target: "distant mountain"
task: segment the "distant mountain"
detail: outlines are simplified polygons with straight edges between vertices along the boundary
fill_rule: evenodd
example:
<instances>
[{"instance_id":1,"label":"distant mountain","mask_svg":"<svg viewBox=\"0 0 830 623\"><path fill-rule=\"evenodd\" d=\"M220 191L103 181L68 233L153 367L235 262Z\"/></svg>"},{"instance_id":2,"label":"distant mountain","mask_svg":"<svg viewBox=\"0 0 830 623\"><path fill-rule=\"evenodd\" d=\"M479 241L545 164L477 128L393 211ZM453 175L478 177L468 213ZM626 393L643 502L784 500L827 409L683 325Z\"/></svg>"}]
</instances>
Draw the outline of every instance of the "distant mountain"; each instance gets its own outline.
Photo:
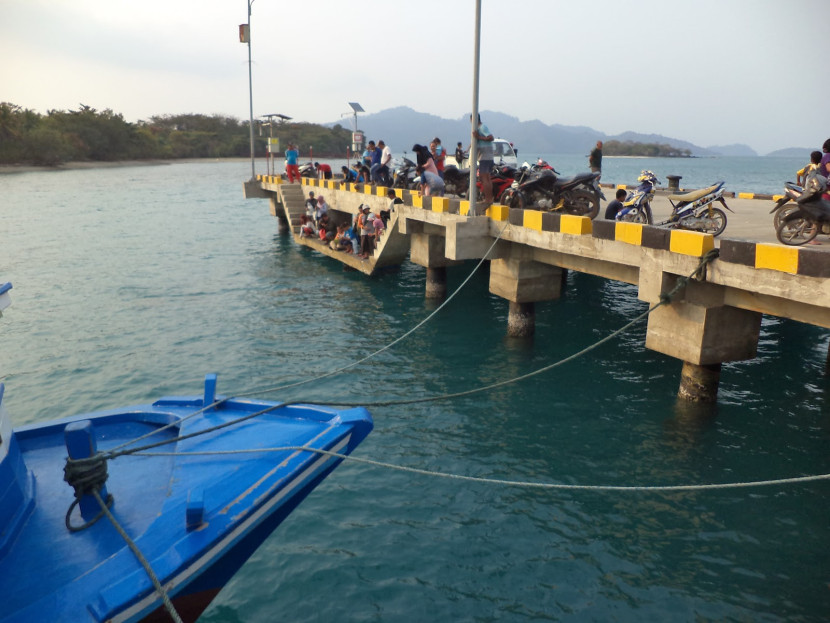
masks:
<instances>
[{"instance_id":1,"label":"distant mountain","mask_svg":"<svg viewBox=\"0 0 830 623\"><path fill-rule=\"evenodd\" d=\"M792 147L774 151L765 155L775 157L801 157L807 162L809 161L810 153L817 150L814 148L802 148Z\"/></svg>"},{"instance_id":2,"label":"distant mountain","mask_svg":"<svg viewBox=\"0 0 830 623\"><path fill-rule=\"evenodd\" d=\"M757 155L752 149L744 145L704 148L682 140L655 134L643 134L629 131L616 135L609 135L585 126L548 125L538 120L522 121L515 117L500 112L482 111L480 117L495 135L513 142L521 157L533 157L542 153L580 154L587 155L598 140L613 140L665 144L688 150L695 156L734 155ZM376 141L382 139L397 153L410 152L414 143L427 144L435 137L440 137L445 148L451 153L459 140L466 147L470 141L469 119L467 115L456 119L446 119L430 114L417 112L405 105L358 117L358 123L368 139ZM342 121L323 124L330 127L337 124L344 125Z\"/></svg>"},{"instance_id":3,"label":"distant mountain","mask_svg":"<svg viewBox=\"0 0 830 623\"><path fill-rule=\"evenodd\" d=\"M731 144L733 145L719 146L711 146L706 149L717 155L728 156L758 156L757 152L748 146L743 144Z\"/></svg>"}]
</instances>

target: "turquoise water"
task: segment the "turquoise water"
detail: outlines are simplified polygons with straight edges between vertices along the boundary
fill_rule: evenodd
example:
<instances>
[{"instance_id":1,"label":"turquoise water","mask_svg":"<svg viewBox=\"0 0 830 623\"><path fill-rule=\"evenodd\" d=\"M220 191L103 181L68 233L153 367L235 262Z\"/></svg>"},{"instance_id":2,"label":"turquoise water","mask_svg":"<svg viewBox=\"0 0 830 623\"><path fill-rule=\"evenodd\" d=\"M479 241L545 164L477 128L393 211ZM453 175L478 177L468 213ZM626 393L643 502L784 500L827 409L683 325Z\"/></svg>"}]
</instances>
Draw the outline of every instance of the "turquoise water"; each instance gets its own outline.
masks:
<instances>
[{"instance_id":1,"label":"turquoise water","mask_svg":"<svg viewBox=\"0 0 830 623\"><path fill-rule=\"evenodd\" d=\"M827 482L765 488L665 494L543 491L445 480L346 463L321 485L239 572L202 618L209 623L292 621L825 621L830 610ZM436 305L424 299L424 269L410 264L376 278L366 278L281 236L265 201L242 199L241 182L251 174L245 162L0 175L0 281L13 281L13 304L0 320L0 378L7 386L5 402L17 425L175 394L199 393L205 372L218 371L221 393L231 393L314 377L381 348L425 317ZM583 358L517 385L452 401L372 409L377 428L355 454L400 465L482 477L579 484L650 485L736 482L830 472L826 330L766 317L756 360L724 365L718 406L709 409L675 402L681 363L644 348L645 323ZM418 333L356 369L271 398L366 401L436 395L507 379L552 363L596 341L645 309L632 286L571 273L563 299L537 305L537 333L533 341L507 339L507 303L489 294L484 266L457 297ZM471 261L448 270L452 292L474 267Z\"/></svg>"}]
</instances>

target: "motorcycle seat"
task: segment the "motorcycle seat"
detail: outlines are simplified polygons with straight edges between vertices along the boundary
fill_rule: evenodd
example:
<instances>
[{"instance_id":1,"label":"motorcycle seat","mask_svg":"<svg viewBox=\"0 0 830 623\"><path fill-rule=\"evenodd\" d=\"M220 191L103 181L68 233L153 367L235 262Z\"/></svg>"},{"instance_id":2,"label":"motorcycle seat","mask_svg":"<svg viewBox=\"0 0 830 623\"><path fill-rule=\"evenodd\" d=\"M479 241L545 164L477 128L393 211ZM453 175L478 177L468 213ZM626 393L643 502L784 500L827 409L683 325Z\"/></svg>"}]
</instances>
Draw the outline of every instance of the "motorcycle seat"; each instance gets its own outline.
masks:
<instances>
[{"instance_id":1,"label":"motorcycle seat","mask_svg":"<svg viewBox=\"0 0 830 623\"><path fill-rule=\"evenodd\" d=\"M668 196L668 200L691 202L701 198L717 190L722 184L718 183L709 187L681 194L673 194Z\"/></svg>"}]
</instances>

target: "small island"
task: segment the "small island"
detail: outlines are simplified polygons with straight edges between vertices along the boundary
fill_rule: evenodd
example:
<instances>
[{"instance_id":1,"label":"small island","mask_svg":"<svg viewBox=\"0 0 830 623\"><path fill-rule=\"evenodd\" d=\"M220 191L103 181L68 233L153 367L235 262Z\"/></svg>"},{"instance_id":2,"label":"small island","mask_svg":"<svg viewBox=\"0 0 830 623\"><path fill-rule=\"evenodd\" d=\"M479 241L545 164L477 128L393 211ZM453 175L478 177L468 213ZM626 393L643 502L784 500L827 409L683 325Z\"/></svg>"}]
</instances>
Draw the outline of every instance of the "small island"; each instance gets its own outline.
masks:
<instances>
[{"instance_id":1,"label":"small island","mask_svg":"<svg viewBox=\"0 0 830 623\"><path fill-rule=\"evenodd\" d=\"M623 141L610 140L603 143L603 155L608 156L651 157L682 158L688 158L693 157L690 150L678 148L667 144L647 143L642 143L630 141Z\"/></svg>"}]
</instances>

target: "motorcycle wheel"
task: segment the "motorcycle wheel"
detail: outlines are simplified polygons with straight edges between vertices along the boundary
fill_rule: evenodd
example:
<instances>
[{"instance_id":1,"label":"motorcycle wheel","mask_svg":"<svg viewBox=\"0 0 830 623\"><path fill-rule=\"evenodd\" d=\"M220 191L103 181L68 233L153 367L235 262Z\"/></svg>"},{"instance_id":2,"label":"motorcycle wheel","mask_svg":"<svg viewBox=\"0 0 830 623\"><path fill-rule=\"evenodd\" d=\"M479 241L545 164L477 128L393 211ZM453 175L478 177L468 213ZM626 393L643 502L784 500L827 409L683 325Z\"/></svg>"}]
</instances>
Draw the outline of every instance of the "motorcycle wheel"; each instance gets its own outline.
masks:
<instances>
[{"instance_id":1,"label":"motorcycle wheel","mask_svg":"<svg viewBox=\"0 0 830 623\"><path fill-rule=\"evenodd\" d=\"M513 209L525 209L525 202L521 193L515 189L509 188L502 193L500 201L502 205L505 205Z\"/></svg>"},{"instance_id":2,"label":"motorcycle wheel","mask_svg":"<svg viewBox=\"0 0 830 623\"><path fill-rule=\"evenodd\" d=\"M599 211L599 200L595 194L584 190L575 190L570 194L570 199L564 209L570 214L582 216L586 216L593 220L597 215Z\"/></svg>"},{"instance_id":3,"label":"motorcycle wheel","mask_svg":"<svg viewBox=\"0 0 830 623\"><path fill-rule=\"evenodd\" d=\"M776 230L776 238L783 244L791 246L799 246L811 241L818 235L818 227L808 219L802 217L800 218L794 218L788 221L782 220Z\"/></svg>"},{"instance_id":4,"label":"motorcycle wheel","mask_svg":"<svg viewBox=\"0 0 830 623\"><path fill-rule=\"evenodd\" d=\"M631 212L620 218L619 220L625 222L630 222L646 224L648 223L647 216L642 209L638 209Z\"/></svg>"},{"instance_id":5,"label":"motorcycle wheel","mask_svg":"<svg viewBox=\"0 0 830 623\"><path fill-rule=\"evenodd\" d=\"M773 225L775 230L777 231L779 227L785 218L785 217L799 210L797 205L791 205L786 207L780 208L775 211L773 219Z\"/></svg>"},{"instance_id":6,"label":"motorcycle wheel","mask_svg":"<svg viewBox=\"0 0 830 623\"><path fill-rule=\"evenodd\" d=\"M725 230L727 223L727 218L724 212L718 208L711 208L711 218L708 219L708 226L704 233L710 233L715 237L721 234Z\"/></svg>"}]
</instances>

